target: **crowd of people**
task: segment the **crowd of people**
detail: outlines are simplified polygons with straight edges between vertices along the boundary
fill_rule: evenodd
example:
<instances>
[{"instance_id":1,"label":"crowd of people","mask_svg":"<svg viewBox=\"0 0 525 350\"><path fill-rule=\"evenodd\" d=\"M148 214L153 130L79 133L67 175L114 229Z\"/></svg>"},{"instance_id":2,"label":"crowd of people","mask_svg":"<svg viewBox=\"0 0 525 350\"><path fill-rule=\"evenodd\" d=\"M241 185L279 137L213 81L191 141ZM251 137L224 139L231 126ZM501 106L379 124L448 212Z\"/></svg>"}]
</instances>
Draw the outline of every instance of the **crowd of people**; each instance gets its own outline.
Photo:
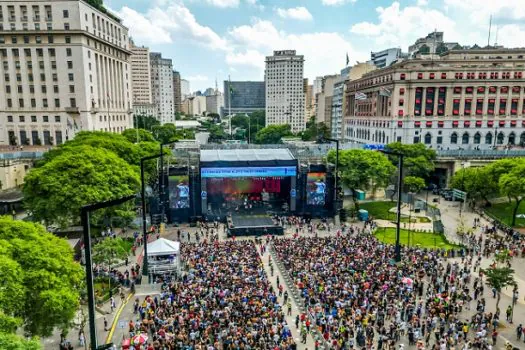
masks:
<instances>
[{"instance_id":1,"label":"crowd of people","mask_svg":"<svg viewBox=\"0 0 525 350\"><path fill-rule=\"evenodd\" d=\"M499 320L499 311L486 309L486 301L483 297L483 284L477 268L480 257L473 248L460 251L461 259L448 260L446 252L414 248L403 248L401 263L395 263L395 247L383 244L371 235L363 233L355 234L356 230L347 230L347 234L327 237L304 236L293 239L275 239L273 244L277 254L300 294L301 299L325 341L333 349L397 349L407 343L419 349L492 349L497 341L497 327ZM487 240L487 244L493 244L493 240Z\"/></svg>"},{"instance_id":2,"label":"crowd of people","mask_svg":"<svg viewBox=\"0 0 525 350\"><path fill-rule=\"evenodd\" d=\"M179 280L164 284L162 295L153 297L148 296L144 300L135 302L136 321L131 321L129 325L130 336L143 333L149 335L148 343L142 349L187 349L204 350L227 349L266 349L287 350L296 349L296 345L286 321L282 306L277 302L277 294L264 271L262 262L254 243L250 241L236 241L220 242L214 240L208 243L186 243L182 245L182 258L185 262L187 269Z\"/></svg>"}]
</instances>

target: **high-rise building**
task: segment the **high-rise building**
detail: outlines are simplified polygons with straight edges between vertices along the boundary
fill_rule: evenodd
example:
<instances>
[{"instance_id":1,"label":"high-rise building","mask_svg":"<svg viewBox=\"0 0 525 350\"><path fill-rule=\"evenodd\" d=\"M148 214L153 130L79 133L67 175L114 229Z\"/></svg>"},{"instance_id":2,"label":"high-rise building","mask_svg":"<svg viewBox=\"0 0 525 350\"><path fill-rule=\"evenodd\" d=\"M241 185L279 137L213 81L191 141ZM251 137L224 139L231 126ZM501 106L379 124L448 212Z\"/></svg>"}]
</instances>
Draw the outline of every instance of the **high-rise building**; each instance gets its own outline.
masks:
<instances>
[{"instance_id":1,"label":"high-rise building","mask_svg":"<svg viewBox=\"0 0 525 350\"><path fill-rule=\"evenodd\" d=\"M266 98L265 91L265 81L224 81L224 100L223 107L221 110L221 116L227 116L230 112L230 100L231 102L231 114L249 114L255 111L261 110L265 110L265 102Z\"/></svg>"},{"instance_id":2,"label":"high-rise building","mask_svg":"<svg viewBox=\"0 0 525 350\"><path fill-rule=\"evenodd\" d=\"M130 60L131 62L132 100L133 111L134 115L146 115L156 117L157 110L152 102L151 79L150 59L149 48L143 46L141 47L135 46L132 40L130 40L130 51L132 52Z\"/></svg>"},{"instance_id":3,"label":"high-rise building","mask_svg":"<svg viewBox=\"0 0 525 350\"><path fill-rule=\"evenodd\" d=\"M175 119L174 98L172 59L162 58L161 53L156 53L152 52L150 55L151 68L152 90L152 101L156 108L157 112L156 118L163 124L166 123L174 123Z\"/></svg>"},{"instance_id":4,"label":"high-rise building","mask_svg":"<svg viewBox=\"0 0 525 350\"><path fill-rule=\"evenodd\" d=\"M324 77L323 77L321 89L321 92L315 96L316 101L315 106L316 107L315 114L315 119L316 123L324 123L330 128L331 125L332 99L334 92L334 83L341 77L338 75L329 75Z\"/></svg>"},{"instance_id":5,"label":"high-rise building","mask_svg":"<svg viewBox=\"0 0 525 350\"><path fill-rule=\"evenodd\" d=\"M361 143L384 144L397 141L407 144L422 143L435 149L486 149L511 145L525 144L525 84L523 67L525 63L525 49L481 49L451 50L433 59L431 65L427 59L407 60L364 74L360 79L348 81L346 85L344 110L345 116L344 140Z\"/></svg>"},{"instance_id":6,"label":"high-rise building","mask_svg":"<svg viewBox=\"0 0 525 350\"><path fill-rule=\"evenodd\" d=\"M104 13L83 1L66 0L52 1L1 1L0 6L0 72L2 79L0 86L0 145L61 144L81 130L97 130L120 132L132 126L130 56L128 31L115 16Z\"/></svg>"},{"instance_id":7,"label":"high-rise building","mask_svg":"<svg viewBox=\"0 0 525 350\"><path fill-rule=\"evenodd\" d=\"M409 46L409 50L408 54L412 59L417 53L426 54L439 54L446 50L450 50L454 48L459 48L459 44L456 42L444 42L444 33L435 31L428 34L426 37L417 39L415 43Z\"/></svg>"},{"instance_id":8,"label":"high-rise building","mask_svg":"<svg viewBox=\"0 0 525 350\"><path fill-rule=\"evenodd\" d=\"M292 132L297 132L305 130L306 126L305 117L305 101L303 85L304 61L304 56L296 54L296 50L285 50L281 51L274 51L273 56L266 56L265 82L266 92L266 125L275 125L290 124Z\"/></svg>"},{"instance_id":9,"label":"high-rise building","mask_svg":"<svg viewBox=\"0 0 525 350\"><path fill-rule=\"evenodd\" d=\"M309 121L311 117L315 115L314 101L313 94L313 85L309 85L307 80L309 79L305 78L303 87L305 92L305 121L307 122Z\"/></svg>"},{"instance_id":10,"label":"high-rise building","mask_svg":"<svg viewBox=\"0 0 525 350\"><path fill-rule=\"evenodd\" d=\"M173 86L174 98L173 96L174 102L174 108L176 113L181 113L182 111L182 99L181 86L181 82L180 73L177 71L173 71Z\"/></svg>"},{"instance_id":11,"label":"high-rise building","mask_svg":"<svg viewBox=\"0 0 525 350\"><path fill-rule=\"evenodd\" d=\"M185 79L181 79L181 94L182 100L191 95L190 90L190 83L189 81Z\"/></svg>"},{"instance_id":12,"label":"high-rise building","mask_svg":"<svg viewBox=\"0 0 525 350\"><path fill-rule=\"evenodd\" d=\"M350 73L352 67L348 66L341 70L340 74L334 83L332 103L331 120L331 124L330 128L331 132L331 137L337 139L342 139L343 133L343 125L344 113L343 109L345 98L344 89L345 91L345 82L349 79Z\"/></svg>"},{"instance_id":13,"label":"high-rise building","mask_svg":"<svg viewBox=\"0 0 525 350\"><path fill-rule=\"evenodd\" d=\"M206 111L208 114L212 113L216 114L220 114L221 110L223 106L223 95L218 89L214 89L213 93L205 96L206 100Z\"/></svg>"},{"instance_id":14,"label":"high-rise building","mask_svg":"<svg viewBox=\"0 0 525 350\"><path fill-rule=\"evenodd\" d=\"M382 68L390 66L394 62L403 57L402 52L400 48L390 48L377 52L371 52L371 63L375 65L378 68Z\"/></svg>"}]
</instances>

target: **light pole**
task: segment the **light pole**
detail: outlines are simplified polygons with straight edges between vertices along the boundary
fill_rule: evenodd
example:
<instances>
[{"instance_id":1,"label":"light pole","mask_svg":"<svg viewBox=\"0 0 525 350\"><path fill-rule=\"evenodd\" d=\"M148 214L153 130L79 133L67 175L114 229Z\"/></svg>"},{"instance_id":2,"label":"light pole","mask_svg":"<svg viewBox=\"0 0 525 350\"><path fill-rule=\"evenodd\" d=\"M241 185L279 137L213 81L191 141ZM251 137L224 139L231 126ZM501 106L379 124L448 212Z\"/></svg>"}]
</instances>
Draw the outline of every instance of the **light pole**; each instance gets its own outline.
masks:
<instances>
[{"instance_id":1,"label":"light pole","mask_svg":"<svg viewBox=\"0 0 525 350\"><path fill-rule=\"evenodd\" d=\"M143 270L143 276L148 276L149 280L148 268L147 245L148 241L147 237L146 216L146 209L145 190L144 167L144 161L155 159L161 157L161 154L158 155L154 155L141 158L140 164L141 174L141 195L142 207L143 235L144 247Z\"/></svg>"},{"instance_id":2,"label":"light pole","mask_svg":"<svg viewBox=\"0 0 525 350\"><path fill-rule=\"evenodd\" d=\"M90 212L100 209L119 205L135 198L137 195L131 195L104 202L100 202L84 206L81 209L81 223L83 227L83 239L85 255L86 273L87 294L88 304L88 312L90 335L90 350L97 350L97 340L95 320L95 302L93 276L93 268L91 252L91 243L89 217Z\"/></svg>"},{"instance_id":3,"label":"light pole","mask_svg":"<svg viewBox=\"0 0 525 350\"><path fill-rule=\"evenodd\" d=\"M401 196L403 177L403 161L404 155L400 153L395 152L386 150L382 150L381 152L388 155L393 155L398 157L398 172L399 170L398 178L398 182L397 184L398 188L397 209L396 232L395 255L395 259L397 263L401 261L400 236L401 209Z\"/></svg>"}]
</instances>

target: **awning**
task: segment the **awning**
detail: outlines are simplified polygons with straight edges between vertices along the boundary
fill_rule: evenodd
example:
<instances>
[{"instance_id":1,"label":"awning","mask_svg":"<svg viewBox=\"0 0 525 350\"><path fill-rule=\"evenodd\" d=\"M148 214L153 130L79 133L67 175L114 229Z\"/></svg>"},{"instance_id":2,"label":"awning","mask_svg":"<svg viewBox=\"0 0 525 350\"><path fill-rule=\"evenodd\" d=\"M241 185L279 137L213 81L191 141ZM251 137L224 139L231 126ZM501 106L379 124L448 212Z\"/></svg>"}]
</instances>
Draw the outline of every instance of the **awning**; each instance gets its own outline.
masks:
<instances>
[{"instance_id":1,"label":"awning","mask_svg":"<svg viewBox=\"0 0 525 350\"><path fill-rule=\"evenodd\" d=\"M180 253L180 242L171 241L163 238L159 238L159 239L147 245L148 256L176 255Z\"/></svg>"}]
</instances>

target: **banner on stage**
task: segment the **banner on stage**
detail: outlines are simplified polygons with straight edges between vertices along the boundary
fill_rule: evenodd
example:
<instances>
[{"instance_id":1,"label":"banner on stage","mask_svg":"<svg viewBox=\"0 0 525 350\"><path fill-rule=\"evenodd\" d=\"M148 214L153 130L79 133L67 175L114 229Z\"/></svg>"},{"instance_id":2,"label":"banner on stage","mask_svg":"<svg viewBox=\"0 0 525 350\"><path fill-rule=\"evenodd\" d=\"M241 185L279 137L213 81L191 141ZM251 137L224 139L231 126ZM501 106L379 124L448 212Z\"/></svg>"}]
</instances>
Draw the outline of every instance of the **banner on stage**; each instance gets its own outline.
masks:
<instances>
[{"instance_id":1,"label":"banner on stage","mask_svg":"<svg viewBox=\"0 0 525 350\"><path fill-rule=\"evenodd\" d=\"M218 167L210 168L201 168L201 178L227 178L250 177L288 177L297 175L296 166L282 166L280 167L239 167L217 168Z\"/></svg>"}]
</instances>

